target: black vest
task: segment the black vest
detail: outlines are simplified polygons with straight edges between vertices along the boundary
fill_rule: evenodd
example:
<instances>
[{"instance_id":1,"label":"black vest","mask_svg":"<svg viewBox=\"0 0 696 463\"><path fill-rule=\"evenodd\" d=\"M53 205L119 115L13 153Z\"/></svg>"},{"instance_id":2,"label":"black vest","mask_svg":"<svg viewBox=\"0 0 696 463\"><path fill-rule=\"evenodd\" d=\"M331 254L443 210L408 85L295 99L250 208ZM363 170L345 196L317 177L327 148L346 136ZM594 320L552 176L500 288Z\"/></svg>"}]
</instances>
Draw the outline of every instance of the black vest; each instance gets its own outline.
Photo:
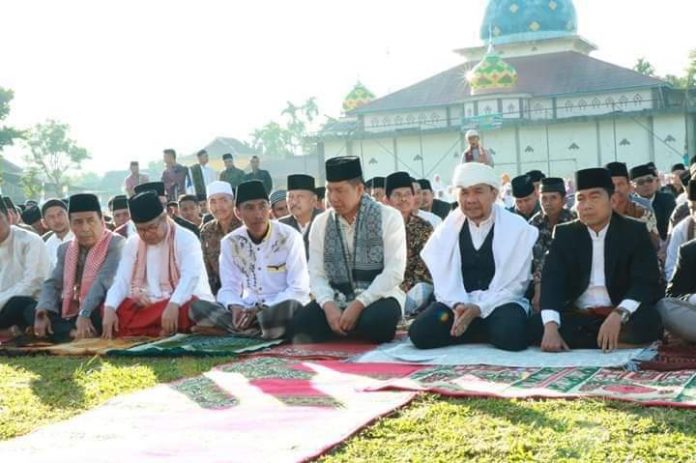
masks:
<instances>
[{"instance_id":1,"label":"black vest","mask_svg":"<svg viewBox=\"0 0 696 463\"><path fill-rule=\"evenodd\" d=\"M459 242L461 257L461 272L464 285L467 292L472 292L478 290L487 290L495 274L495 264L492 245L494 234L494 226L490 231L480 249L475 250L470 233L468 223L465 221L459 236Z\"/></svg>"}]
</instances>

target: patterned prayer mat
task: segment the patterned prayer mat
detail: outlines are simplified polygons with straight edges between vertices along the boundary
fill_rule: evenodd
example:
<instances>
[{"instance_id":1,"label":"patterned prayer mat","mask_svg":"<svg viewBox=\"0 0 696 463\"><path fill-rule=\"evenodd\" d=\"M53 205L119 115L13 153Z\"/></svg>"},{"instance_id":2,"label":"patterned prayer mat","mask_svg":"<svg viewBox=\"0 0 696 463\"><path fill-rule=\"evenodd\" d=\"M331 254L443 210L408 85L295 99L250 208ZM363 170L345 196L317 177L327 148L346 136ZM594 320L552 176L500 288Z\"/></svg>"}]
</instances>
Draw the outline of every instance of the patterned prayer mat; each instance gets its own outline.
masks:
<instances>
[{"instance_id":1,"label":"patterned prayer mat","mask_svg":"<svg viewBox=\"0 0 696 463\"><path fill-rule=\"evenodd\" d=\"M73 463L89 456L90 461L122 463L126 461L148 462L237 461L282 462L307 460L321 455L376 419L408 403L415 396L414 392L363 392L367 387L379 385L379 381L407 376L420 368L406 365L369 365L347 364L336 361L301 362L295 360L265 357L255 357L218 367L202 375L112 399L102 406L66 421L47 426L29 435L0 443L0 453L5 461Z\"/></svg>"},{"instance_id":2,"label":"patterned prayer mat","mask_svg":"<svg viewBox=\"0 0 696 463\"><path fill-rule=\"evenodd\" d=\"M247 353L282 344L283 340L267 340L254 338L233 336L206 336L187 334L176 334L176 335L126 349L114 349L108 351L106 355L136 357L167 357L190 356L223 356Z\"/></svg>"},{"instance_id":3,"label":"patterned prayer mat","mask_svg":"<svg viewBox=\"0 0 696 463\"><path fill-rule=\"evenodd\" d=\"M11 341L0 346L0 355L15 356L46 354L65 356L84 356L103 355L107 352L114 349L127 349L152 340L152 338L142 337L128 337L110 340L106 340L99 338L91 338L74 341L67 343L55 344L41 340L33 340L24 345L18 346Z\"/></svg>"},{"instance_id":4,"label":"patterned prayer mat","mask_svg":"<svg viewBox=\"0 0 696 463\"><path fill-rule=\"evenodd\" d=\"M378 347L378 345L356 340L349 340L345 341L319 344L285 344L276 346L257 353L254 355L263 356L278 357L309 360L329 360L333 359L337 360L348 359L355 356L366 353Z\"/></svg>"},{"instance_id":5,"label":"patterned prayer mat","mask_svg":"<svg viewBox=\"0 0 696 463\"><path fill-rule=\"evenodd\" d=\"M696 345L680 342L674 342L659 346L657 355L654 359L639 363L640 368L646 370L669 371L673 371L689 369L696 369Z\"/></svg>"},{"instance_id":6,"label":"patterned prayer mat","mask_svg":"<svg viewBox=\"0 0 696 463\"><path fill-rule=\"evenodd\" d=\"M665 406L689 408L696 408L696 370L686 370L670 372L648 371L632 372L620 369L594 368L522 368L491 366L468 366L434 366L413 373L409 377L385 381L381 385L368 389L377 391L396 390L435 392L446 396L463 397L536 398L599 398L633 402L648 406Z\"/></svg>"}]
</instances>

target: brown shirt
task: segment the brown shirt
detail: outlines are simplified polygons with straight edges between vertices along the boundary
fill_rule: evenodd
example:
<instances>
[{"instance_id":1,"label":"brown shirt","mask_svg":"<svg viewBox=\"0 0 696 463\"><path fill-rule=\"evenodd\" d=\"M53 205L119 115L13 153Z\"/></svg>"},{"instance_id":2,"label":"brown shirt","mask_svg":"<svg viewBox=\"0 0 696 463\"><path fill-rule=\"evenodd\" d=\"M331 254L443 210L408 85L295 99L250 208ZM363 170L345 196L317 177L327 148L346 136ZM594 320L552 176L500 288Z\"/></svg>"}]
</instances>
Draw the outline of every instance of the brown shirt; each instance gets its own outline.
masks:
<instances>
[{"instance_id":1,"label":"brown shirt","mask_svg":"<svg viewBox=\"0 0 696 463\"><path fill-rule=\"evenodd\" d=\"M407 248L407 262L401 289L407 292L409 290L419 282L432 283L432 278L425 264L420 256L421 251L433 232L433 226L425 220L417 216L410 216L408 222L405 223Z\"/></svg>"},{"instance_id":2,"label":"brown shirt","mask_svg":"<svg viewBox=\"0 0 696 463\"><path fill-rule=\"evenodd\" d=\"M200 237L203 255L211 289L215 295L221 287L221 283L219 273L219 263L221 240L228 234L242 225L240 221L235 216L232 221L229 230L225 232L217 219L212 220L202 225L200 231Z\"/></svg>"}]
</instances>

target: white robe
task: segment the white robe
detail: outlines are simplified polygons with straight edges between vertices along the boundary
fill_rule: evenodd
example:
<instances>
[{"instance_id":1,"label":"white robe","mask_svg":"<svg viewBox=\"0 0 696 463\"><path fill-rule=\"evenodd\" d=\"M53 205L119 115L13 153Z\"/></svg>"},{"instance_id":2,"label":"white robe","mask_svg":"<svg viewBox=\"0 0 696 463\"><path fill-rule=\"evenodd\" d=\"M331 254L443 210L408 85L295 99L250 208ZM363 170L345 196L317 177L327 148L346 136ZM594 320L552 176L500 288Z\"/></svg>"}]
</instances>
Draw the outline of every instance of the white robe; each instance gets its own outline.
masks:
<instances>
[{"instance_id":1,"label":"white robe","mask_svg":"<svg viewBox=\"0 0 696 463\"><path fill-rule=\"evenodd\" d=\"M460 303L470 303L478 305L481 310L481 318L486 318L496 308L507 303L516 303L528 311L530 307L529 302L524 296L531 280L532 250L538 236L538 229L530 225L519 216L509 212L499 205L494 204L492 211L494 222L493 252L495 263L495 274L487 290L466 293L461 272L461 253L459 243L459 235L466 218L461 209L457 208L450 213L441 226L437 228L422 250L421 255L433 278L436 300L450 307Z\"/></svg>"}]
</instances>

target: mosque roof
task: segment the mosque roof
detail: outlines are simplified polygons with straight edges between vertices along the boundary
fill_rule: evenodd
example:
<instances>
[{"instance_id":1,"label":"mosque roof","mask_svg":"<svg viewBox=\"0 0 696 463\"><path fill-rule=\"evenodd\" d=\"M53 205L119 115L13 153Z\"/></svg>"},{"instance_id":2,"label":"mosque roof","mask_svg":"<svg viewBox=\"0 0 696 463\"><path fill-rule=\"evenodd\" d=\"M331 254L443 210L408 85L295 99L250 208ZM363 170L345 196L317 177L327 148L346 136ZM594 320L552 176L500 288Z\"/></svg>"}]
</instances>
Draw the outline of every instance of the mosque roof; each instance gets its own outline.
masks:
<instances>
[{"instance_id":1,"label":"mosque roof","mask_svg":"<svg viewBox=\"0 0 696 463\"><path fill-rule=\"evenodd\" d=\"M513 87L476 91L476 99L483 95L495 95L518 94L534 96L551 96L596 93L625 89L667 86L667 82L573 51L561 52L505 58L505 61L517 71L517 84ZM350 114L416 109L460 104L472 98L469 86L465 76L478 62L468 62L445 71L405 88L377 99L354 110Z\"/></svg>"}]
</instances>

